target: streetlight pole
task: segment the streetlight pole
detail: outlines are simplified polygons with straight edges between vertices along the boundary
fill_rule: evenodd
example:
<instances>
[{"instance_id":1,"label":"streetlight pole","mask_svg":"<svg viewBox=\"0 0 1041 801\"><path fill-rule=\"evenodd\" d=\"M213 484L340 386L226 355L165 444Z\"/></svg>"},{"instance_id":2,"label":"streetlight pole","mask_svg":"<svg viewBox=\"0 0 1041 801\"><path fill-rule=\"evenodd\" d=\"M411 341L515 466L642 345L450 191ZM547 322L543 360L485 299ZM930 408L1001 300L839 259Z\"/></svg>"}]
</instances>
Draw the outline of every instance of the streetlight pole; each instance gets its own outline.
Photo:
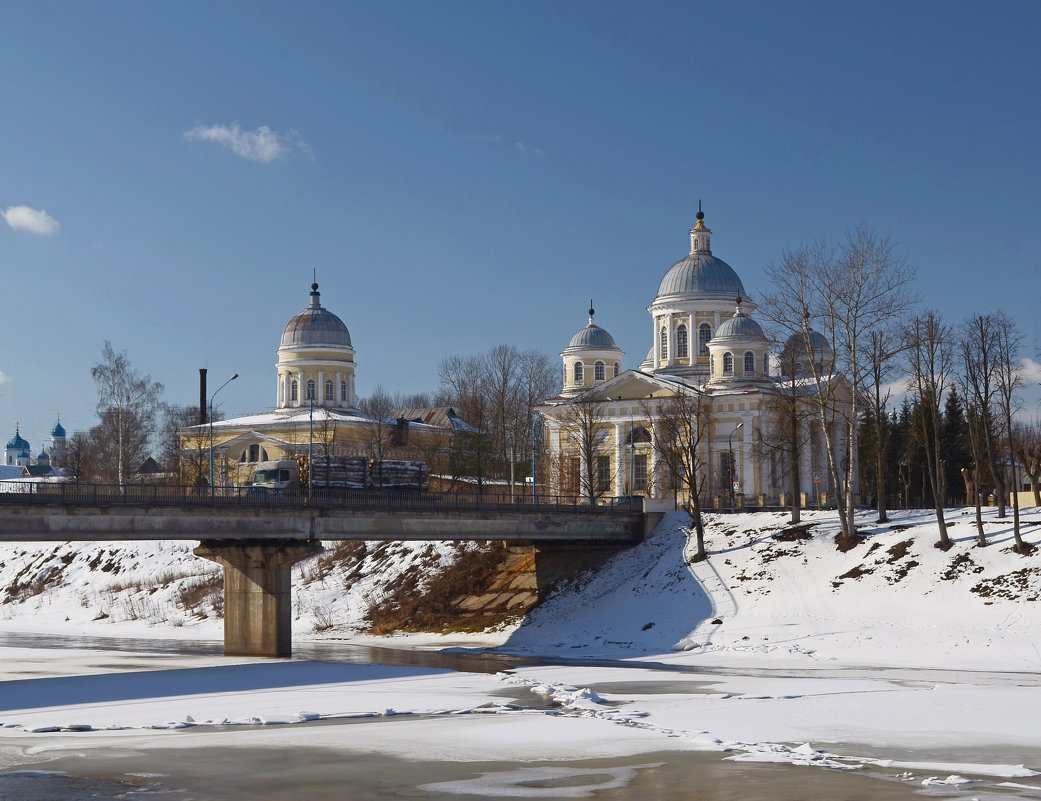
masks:
<instances>
[{"instance_id":1,"label":"streetlight pole","mask_svg":"<svg viewBox=\"0 0 1041 801\"><path fill-rule=\"evenodd\" d=\"M731 475L730 482L731 513L735 513L735 494L734 483L736 474L733 453L732 440L735 433L743 427L743 422L738 424L728 437L729 465Z\"/></svg>"},{"instance_id":2,"label":"streetlight pole","mask_svg":"<svg viewBox=\"0 0 1041 801\"><path fill-rule=\"evenodd\" d=\"M217 394L230 382L238 378L238 374L236 372L216 390L211 396L209 402L209 438L210 442L209 455L209 476L210 492L211 500L214 496L214 453L213 430L213 401Z\"/></svg>"}]
</instances>

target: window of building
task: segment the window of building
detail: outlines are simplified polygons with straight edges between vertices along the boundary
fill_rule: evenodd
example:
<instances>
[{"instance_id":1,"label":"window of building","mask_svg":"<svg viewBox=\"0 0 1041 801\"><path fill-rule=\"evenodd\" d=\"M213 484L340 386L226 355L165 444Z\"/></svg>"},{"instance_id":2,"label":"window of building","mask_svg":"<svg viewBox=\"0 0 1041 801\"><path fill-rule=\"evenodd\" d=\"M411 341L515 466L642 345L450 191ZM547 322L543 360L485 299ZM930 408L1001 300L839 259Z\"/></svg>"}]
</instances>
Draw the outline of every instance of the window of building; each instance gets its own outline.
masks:
<instances>
[{"instance_id":1,"label":"window of building","mask_svg":"<svg viewBox=\"0 0 1041 801\"><path fill-rule=\"evenodd\" d=\"M733 361L733 355L729 352L723 353L723 375L733 375L734 368Z\"/></svg>"},{"instance_id":2,"label":"window of building","mask_svg":"<svg viewBox=\"0 0 1041 801\"><path fill-rule=\"evenodd\" d=\"M744 354L744 358L743 371L745 375L751 375L755 373L755 358L753 353L749 351Z\"/></svg>"},{"instance_id":3,"label":"window of building","mask_svg":"<svg viewBox=\"0 0 1041 801\"><path fill-rule=\"evenodd\" d=\"M659 342L659 357L662 361L668 359L668 344L667 331L665 327L662 327L660 331Z\"/></svg>"},{"instance_id":4,"label":"window of building","mask_svg":"<svg viewBox=\"0 0 1041 801\"><path fill-rule=\"evenodd\" d=\"M644 454L639 454L635 456L633 464L633 493L645 493L647 490L648 468L648 457Z\"/></svg>"},{"instance_id":5,"label":"window of building","mask_svg":"<svg viewBox=\"0 0 1041 801\"><path fill-rule=\"evenodd\" d=\"M648 429L643 426L637 426L632 429L631 434L627 438L627 444L640 443L647 443L651 442L651 435Z\"/></svg>"},{"instance_id":6,"label":"window of building","mask_svg":"<svg viewBox=\"0 0 1041 801\"><path fill-rule=\"evenodd\" d=\"M693 248L696 252L697 251L699 247L699 238L695 237L693 241Z\"/></svg>"},{"instance_id":7,"label":"window of building","mask_svg":"<svg viewBox=\"0 0 1041 801\"><path fill-rule=\"evenodd\" d=\"M565 463L565 467L563 479L565 494L573 495L577 495L581 494L581 461L580 457L568 457Z\"/></svg>"},{"instance_id":8,"label":"window of building","mask_svg":"<svg viewBox=\"0 0 1041 801\"><path fill-rule=\"evenodd\" d=\"M311 401L315 400L315 381L311 379L307 381L307 399Z\"/></svg>"},{"instance_id":9,"label":"window of building","mask_svg":"<svg viewBox=\"0 0 1041 801\"><path fill-rule=\"evenodd\" d=\"M298 383L295 379L291 381L290 388L290 401L298 401Z\"/></svg>"},{"instance_id":10,"label":"window of building","mask_svg":"<svg viewBox=\"0 0 1041 801\"><path fill-rule=\"evenodd\" d=\"M619 364L620 363L616 362L613 365L613 376L616 377L619 375Z\"/></svg>"},{"instance_id":11,"label":"window of building","mask_svg":"<svg viewBox=\"0 0 1041 801\"><path fill-rule=\"evenodd\" d=\"M686 324L681 324L677 329L677 358L686 358L688 355L688 330Z\"/></svg>"},{"instance_id":12,"label":"window of building","mask_svg":"<svg viewBox=\"0 0 1041 801\"><path fill-rule=\"evenodd\" d=\"M579 384L584 383L584 371L582 362L575 362L573 368L573 377L574 383Z\"/></svg>"},{"instance_id":13,"label":"window of building","mask_svg":"<svg viewBox=\"0 0 1041 801\"><path fill-rule=\"evenodd\" d=\"M609 492L611 487L611 457L608 455L597 455L595 463L596 468L595 471L594 480L595 492L599 494Z\"/></svg>"},{"instance_id":14,"label":"window of building","mask_svg":"<svg viewBox=\"0 0 1041 801\"><path fill-rule=\"evenodd\" d=\"M341 402L348 402L347 386L347 382L342 380L341 385Z\"/></svg>"},{"instance_id":15,"label":"window of building","mask_svg":"<svg viewBox=\"0 0 1041 801\"><path fill-rule=\"evenodd\" d=\"M594 365L594 381L601 381L605 380L605 364L601 361L597 361Z\"/></svg>"},{"instance_id":16,"label":"window of building","mask_svg":"<svg viewBox=\"0 0 1041 801\"><path fill-rule=\"evenodd\" d=\"M764 352L763 359L763 375L769 375L769 354Z\"/></svg>"},{"instance_id":17,"label":"window of building","mask_svg":"<svg viewBox=\"0 0 1041 801\"><path fill-rule=\"evenodd\" d=\"M325 383L325 394L324 396L326 401L334 401L335 397L334 392L334 386L333 381L327 380Z\"/></svg>"},{"instance_id":18,"label":"window of building","mask_svg":"<svg viewBox=\"0 0 1041 801\"><path fill-rule=\"evenodd\" d=\"M699 356L709 356L708 343L712 339L711 326L707 323L703 323L698 327Z\"/></svg>"}]
</instances>

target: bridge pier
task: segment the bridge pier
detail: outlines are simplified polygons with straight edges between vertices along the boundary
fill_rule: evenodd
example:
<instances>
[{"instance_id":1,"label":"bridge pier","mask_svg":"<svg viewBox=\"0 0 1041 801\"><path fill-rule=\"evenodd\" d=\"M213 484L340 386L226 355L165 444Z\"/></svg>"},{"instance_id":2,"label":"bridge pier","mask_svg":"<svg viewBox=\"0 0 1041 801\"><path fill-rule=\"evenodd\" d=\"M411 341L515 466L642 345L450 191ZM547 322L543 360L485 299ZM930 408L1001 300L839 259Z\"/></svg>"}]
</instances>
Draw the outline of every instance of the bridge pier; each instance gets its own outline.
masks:
<instances>
[{"instance_id":1,"label":"bridge pier","mask_svg":"<svg viewBox=\"0 0 1041 801\"><path fill-rule=\"evenodd\" d=\"M224 655L287 657L292 653L292 614L290 569L293 564L321 553L324 547L318 541L273 540L233 541L222 540L203 540L193 552L198 556L221 564L224 569Z\"/></svg>"}]
</instances>

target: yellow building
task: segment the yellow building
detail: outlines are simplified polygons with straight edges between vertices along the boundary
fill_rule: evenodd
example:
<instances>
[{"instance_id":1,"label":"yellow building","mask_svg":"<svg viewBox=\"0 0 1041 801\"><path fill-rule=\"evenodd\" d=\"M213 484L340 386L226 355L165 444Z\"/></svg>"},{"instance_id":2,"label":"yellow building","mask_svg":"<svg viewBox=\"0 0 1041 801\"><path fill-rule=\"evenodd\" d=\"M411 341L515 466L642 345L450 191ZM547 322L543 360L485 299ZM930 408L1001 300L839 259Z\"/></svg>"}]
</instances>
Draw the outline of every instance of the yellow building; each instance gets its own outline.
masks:
<instances>
[{"instance_id":1,"label":"yellow building","mask_svg":"<svg viewBox=\"0 0 1041 801\"><path fill-rule=\"evenodd\" d=\"M734 268L712 254L710 231L700 210L690 234L690 253L667 270L648 309L652 322L652 346L638 369L619 370L623 353L607 331L594 323L591 308L587 327L576 333L562 353L565 385L560 395L537 407L544 417L549 458L547 493L622 497L631 494L682 500L682 472L691 469L690 459L672 459L685 443L662 446L665 437L697 439L695 466L704 504L775 505L790 489L789 431L793 431L784 400L791 398L799 444L799 486L808 503L832 492L822 425L828 425L839 460L845 437L840 413L849 400L849 383L840 376L828 376L819 387L834 395L835 418L821 421L813 398L819 386L812 378L782 379L771 366L772 343L752 316L755 308ZM809 330L816 363L833 363L833 352L823 335ZM804 368L806 359L802 336L785 344ZM795 376L807 376L813 371L801 369Z\"/></svg>"},{"instance_id":2,"label":"yellow building","mask_svg":"<svg viewBox=\"0 0 1041 801\"><path fill-rule=\"evenodd\" d=\"M186 428L181 431L181 481L199 485L209 481L211 433L215 486L240 486L250 481L257 462L303 457L313 453L315 457L360 456L393 459L419 459L435 468L440 456L450 447L454 432L450 428L393 418L388 408L386 417L360 411L355 390L355 353L348 328L337 315L321 306L317 283L311 285L309 306L291 318L283 330L275 364L276 402L273 410Z\"/></svg>"}]
</instances>

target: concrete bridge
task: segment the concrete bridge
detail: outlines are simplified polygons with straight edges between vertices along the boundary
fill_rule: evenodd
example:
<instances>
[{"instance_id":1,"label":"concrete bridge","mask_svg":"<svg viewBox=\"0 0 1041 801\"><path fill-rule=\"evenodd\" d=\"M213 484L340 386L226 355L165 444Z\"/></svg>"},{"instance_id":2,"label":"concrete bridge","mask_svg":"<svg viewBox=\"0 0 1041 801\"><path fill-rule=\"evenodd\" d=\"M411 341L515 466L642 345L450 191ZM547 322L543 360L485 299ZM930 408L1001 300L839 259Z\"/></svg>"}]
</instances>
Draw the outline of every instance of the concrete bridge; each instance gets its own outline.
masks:
<instances>
[{"instance_id":1,"label":"concrete bridge","mask_svg":"<svg viewBox=\"0 0 1041 801\"><path fill-rule=\"evenodd\" d=\"M600 505L581 504L578 499L482 496L417 493L343 492L308 498L304 494L274 495L226 494L212 498L198 489L142 486L118 488L77 485L26 485L24 492L0 493L0 542L48 541L191 540L200 542L194 554L221 564L224 571L226 655L283 656L291 655L291 565L323 552L322 541L351 540L503 541L535 546L536 554L556 554L561 549L595 549L628 547L640 541L657 521L644 514L639 499L616 499Z\"/></svg>"}]
</instances>

